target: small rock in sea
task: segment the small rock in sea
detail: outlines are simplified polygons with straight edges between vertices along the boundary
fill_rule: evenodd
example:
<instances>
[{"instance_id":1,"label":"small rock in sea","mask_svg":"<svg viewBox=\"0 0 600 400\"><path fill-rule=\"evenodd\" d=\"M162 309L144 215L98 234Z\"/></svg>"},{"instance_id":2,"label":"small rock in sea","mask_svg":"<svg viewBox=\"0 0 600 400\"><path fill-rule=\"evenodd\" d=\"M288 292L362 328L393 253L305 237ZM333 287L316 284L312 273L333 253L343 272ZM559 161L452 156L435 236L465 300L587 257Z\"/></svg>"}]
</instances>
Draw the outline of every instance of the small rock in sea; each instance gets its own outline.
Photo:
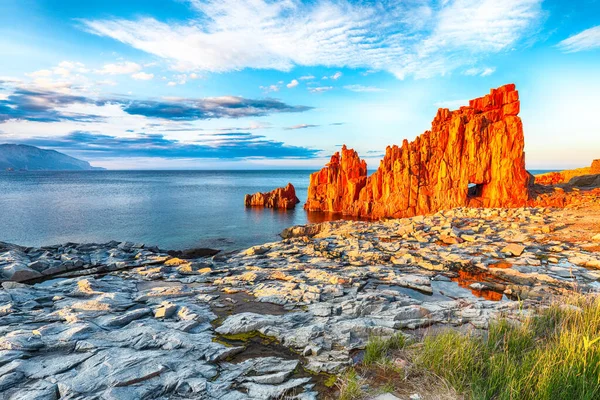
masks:
<instances>
[{"instance_id":1,"label":"small rock in sea","mask_svg":"<svg viewBox=\"0 0 600 400\"><path fill-rule=\"evenodd\" d=\"M170 255L170 256L175 257L182 259L193 259L197 258L210 257L217 254L221 251L219 250L207 248L193 248L195 249L175 250L170 250L166 253Z\"/></svg>"},{"instance_id":2,"label":"small rock in sea","mask_svg":"<svg viewBox=\"0 0 600 400\"><path fill-rule=\"evenodd\" d=\"M290 183L289 183L284 187L277 188L270 192L263 193L259 192L251 195L247 194L244 201L246 207L260 207L280 209L291 209L296 207L294 206L300 202L296 194L294 186Z\"/></svg>"}]
</instances>

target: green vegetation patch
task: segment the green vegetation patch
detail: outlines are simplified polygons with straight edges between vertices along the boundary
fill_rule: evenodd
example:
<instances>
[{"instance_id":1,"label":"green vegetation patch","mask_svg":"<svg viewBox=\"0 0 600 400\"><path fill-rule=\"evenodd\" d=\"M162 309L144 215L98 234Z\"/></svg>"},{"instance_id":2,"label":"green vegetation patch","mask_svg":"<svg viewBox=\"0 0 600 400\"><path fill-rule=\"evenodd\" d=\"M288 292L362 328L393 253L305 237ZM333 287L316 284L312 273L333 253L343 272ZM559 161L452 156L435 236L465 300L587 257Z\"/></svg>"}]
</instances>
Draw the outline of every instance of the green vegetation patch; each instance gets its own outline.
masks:
<instances>
[{"instance_id":1,"label":"green vegetation patch","mask_svg":"<svg viewBox=\"0 0 600 400\"><path fill-rule=\"evenodd\" d=\"M530 399L534 400L569 399L600 399L600 297L582 297L573 298L568 304L556 304L521 323L504 320L491 324L487 335L465 334L450 330L439 334L426 337L419 353L415 359L415 364L445 379L458 391L473 399Z\"/></svg>"},{"instance_id":2,"label":"green vegetation patch","mask_svg":"<svg viewBox=\"0 0 600 400\"><path fill-rule=\"evenodd\" d=\"M396 350L403 349L407 343L405 336L401 333L398 333L390 337L383 337L377 336L371 337L365 348L363 363L365 365L371 365L377 363L385 362L390 352Z\"/></svg>"},{"instance_id":3,"label":"green vegetation patch","mask_svg":"<svg viewBox=\"0 0 600 400\"><path fill-rule=\"evenodd\" d=\"M338 397L339 400L350 400L362 398L365 394L362 389L362 386L364 382L362 378L359 376L354 368L350 368L341 375L337 382L338 390L339 390Z\"/></svg>"}]
</instances>

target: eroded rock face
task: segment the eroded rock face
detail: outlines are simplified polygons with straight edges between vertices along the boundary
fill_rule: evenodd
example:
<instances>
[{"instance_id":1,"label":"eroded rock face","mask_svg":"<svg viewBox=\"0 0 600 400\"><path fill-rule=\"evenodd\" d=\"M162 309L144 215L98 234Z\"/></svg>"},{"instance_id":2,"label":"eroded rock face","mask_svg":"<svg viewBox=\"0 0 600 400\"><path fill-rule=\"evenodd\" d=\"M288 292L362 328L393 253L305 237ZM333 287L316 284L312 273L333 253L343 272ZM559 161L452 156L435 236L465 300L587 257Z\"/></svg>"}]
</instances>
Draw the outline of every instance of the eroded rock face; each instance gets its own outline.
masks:
<instances>
[{"instance_id":1,"label":"eroded rock face","mask_svg":"<svg viewBox=\"0 0 600 400\"><path fill-rule=\"evenodd\" d=\"M557 172L553 172L541 174L535 176L535 183L542 185L552 185L568 183L574 178L582 176L591 175L595 175L600 174L600 159L598 159L593 161L590 167L587 167L569 170L565 170Z\"/></svg>"},{"instance_id":2,"label":"eroded rock face","mask_svg":"<svg viewBox=\"0 0 600 400\"><path fill-rule=\"evenodd\" d=\"M258 192L252 195L248 194L245 197L245 207L263 207L267 208L290 209L294 208L296 204L300 202L296 195L294 186L289 182L286 187L274 189L273 191L264 193Z\"/></svg>"},{"instance_id":3,"label":"eroded rock face","mask_svg":"<svg viewBox=\"0 0 600 400\"><path fill-rule=\"evenodd\" d=\"M469 105L454 111L439 109L431 128L412 142L404 141L401 147L395 145L386 149L386 154L377 171L367 179L366 161L360 159L355 151L343 147L341 155L337 152L324 169L311 175L306 210L331 212L372 218L413 216L461 206L494 207L516 207L526 205L528 198L528 174L525 169L524 154L524 140L521 120L518 116L520 104L515 85L511 84L491 90L490 94L470 101Z\"/></svg>"}]
</instances>

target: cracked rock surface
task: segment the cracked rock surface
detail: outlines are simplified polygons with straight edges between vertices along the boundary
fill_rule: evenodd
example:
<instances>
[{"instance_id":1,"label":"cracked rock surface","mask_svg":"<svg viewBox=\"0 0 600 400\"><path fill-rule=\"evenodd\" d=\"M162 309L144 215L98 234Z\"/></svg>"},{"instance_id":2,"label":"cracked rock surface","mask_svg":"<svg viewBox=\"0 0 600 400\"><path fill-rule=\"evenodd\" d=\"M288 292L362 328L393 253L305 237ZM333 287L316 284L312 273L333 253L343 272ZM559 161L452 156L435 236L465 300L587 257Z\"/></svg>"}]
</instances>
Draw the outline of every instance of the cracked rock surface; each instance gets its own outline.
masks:
<instances>
[{"instance_id":1,"label":"cracked rock surface","mask_svg":"<svg viewBox=\"0 0 600 400\"><path fill-rule=\"evenodd\" d=\"M0 392L5 399L101 398L106 399L171 398L234 399L318 398L321 387L319 377L308 373L337 373L351 364L371 335L391 335L399 331L416 336L429 327L485 329L491 320L501 317L520 319L557 297L574 291L600 293L600 255L593 231L583 240L563 240L572 230L561 212L540 208L517 209L456 209L426 216L376 222L340 221L287 229L286 239L236 252L197 259L179 259L157 249L129 243L77 244L32 248L0 243L0 273L3 281L0 293ZM577 212L570 210L569 220L577 219Z\"/></svg>"}]
</instances>

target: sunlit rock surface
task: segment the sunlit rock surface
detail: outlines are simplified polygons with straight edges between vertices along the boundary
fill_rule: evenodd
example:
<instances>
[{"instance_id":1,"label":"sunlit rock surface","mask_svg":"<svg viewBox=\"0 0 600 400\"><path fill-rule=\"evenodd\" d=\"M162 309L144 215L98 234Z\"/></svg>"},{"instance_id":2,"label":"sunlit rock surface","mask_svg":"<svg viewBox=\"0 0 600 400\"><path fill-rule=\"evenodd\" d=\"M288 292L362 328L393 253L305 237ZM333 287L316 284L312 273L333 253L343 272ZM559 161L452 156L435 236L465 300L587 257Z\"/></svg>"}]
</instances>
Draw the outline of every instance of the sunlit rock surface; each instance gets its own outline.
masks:
<instances>
[{"instance_id":1,"label":"sunlit rock surface","mask_svg":"<svg viewBox=\"0 0 600 400\"><path fill-rule=\"evenodd\" d=\"M469 105L454 111L439 109L431 128L412 142L405 140L400 148L395 145L387 148L385 156L376 172L367 178L366 162L360 159L355 151L343 147L341 152L333 155L330 162L324 169L311 175L307 201L304 208L310 211L322 211L374 218L389 217L404 217L431 213L460 206L495 207L516 207L526 205L528 198L528 174L525 169L524 140L521 120L518 116L520 105L515 85L511 84L492 90L489 95L469 101Z\"/></svg>"},{"instance_id":2,"label":"sunlit rock surface","mask_svg":"<svg viewBox=\"0 0 600 400\"><path fill-rule=\"evenodd\" d=\"M296 195L294 186L289 182L284 188L277 188L270 192L263 193L259 192L251 195L247 194L245 197L245 207L260 207L280 209L290 209L294 208L296 204L300 202Z\"/></svg>"},{"instance_id":3,"label":"sunlit rock surface","mask_svg":"<svg viewBox=\"0 0 600 400\"><path fill-rule=\"evenodd\" d=\"M590 167L587 167L569 170L565 170L557 172L553 172L542 174L535 176L535 183L542 185L570 184L573 179L583 176L594 175L600 175L600 159L598 159L593 161ZM572 184L578 186L580 183L576 179Z\"/></svg>"}]
</instances>

